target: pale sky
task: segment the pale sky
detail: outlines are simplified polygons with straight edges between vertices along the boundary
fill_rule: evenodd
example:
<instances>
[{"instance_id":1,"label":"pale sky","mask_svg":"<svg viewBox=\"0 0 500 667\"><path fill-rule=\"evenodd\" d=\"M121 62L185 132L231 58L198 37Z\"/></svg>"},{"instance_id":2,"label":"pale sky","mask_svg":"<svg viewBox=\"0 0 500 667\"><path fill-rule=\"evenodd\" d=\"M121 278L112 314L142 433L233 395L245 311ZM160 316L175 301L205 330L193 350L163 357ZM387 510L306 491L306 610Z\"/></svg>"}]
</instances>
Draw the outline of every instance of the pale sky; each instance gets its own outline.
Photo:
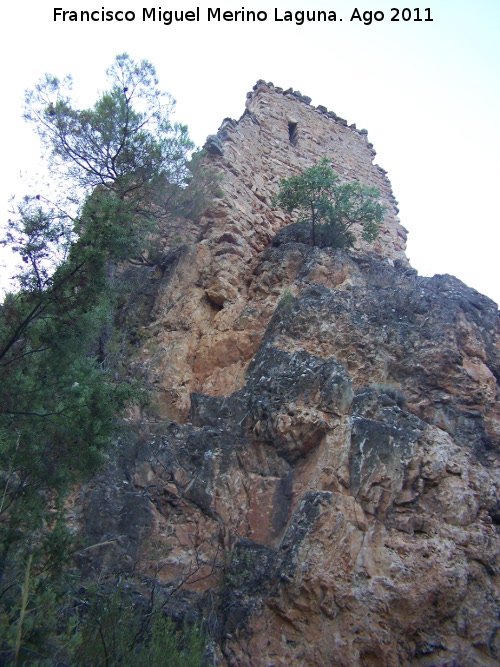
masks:
<instances>
[{"instance_id":1,"label":"pale sky","mask_svg":"<svg viewBox=\"0 0 500 667\"><path fill-rule=\"evenodd\" d=\"M500 0L427 0L419 6L415 0L405 15L434 21L391 21L397 7L402 11L408 3L383 0L361 4L347 0L294 0L281 4L255 0L249 2L148 4L145 0L129 0L91 3L83 0L29 0L23 3L11 2L3 8L0 35L2 74L0 206L5 220L9 194L25 194L27 175L38 168L39 146L33 131L21 120L23 92L47 72L60 76L72 73L76 92L83 105L90 105L105 85L104 72L117 54L126 51L135 59L148 59L156 66L161 86L177 99L176 120L188 124L193 141L202 146L207 135L216 132L224 117L240 118L247 93L259 78L300 91L360 128L366 128L377 152L375 162L387 170L400 210L401 223L410 231L407 251L410 261L421 274L450 273L500 303L498 247L500 214L497 202L500 185ZM53 22L54 7L71 10L135 11L134 22ZM171 25L142 20L143 7L167 10L200 10L200 22L178 22ZM208 7L234 11L242 9L267 12L267 21L208 22ZM301 10L335 10L337 22L290 22L274 20ZM385 19L368 24L351 18L355 10L383 12ZM9 271L0 267L0 287L5 289Z\"/></svg>"}]
</instances>

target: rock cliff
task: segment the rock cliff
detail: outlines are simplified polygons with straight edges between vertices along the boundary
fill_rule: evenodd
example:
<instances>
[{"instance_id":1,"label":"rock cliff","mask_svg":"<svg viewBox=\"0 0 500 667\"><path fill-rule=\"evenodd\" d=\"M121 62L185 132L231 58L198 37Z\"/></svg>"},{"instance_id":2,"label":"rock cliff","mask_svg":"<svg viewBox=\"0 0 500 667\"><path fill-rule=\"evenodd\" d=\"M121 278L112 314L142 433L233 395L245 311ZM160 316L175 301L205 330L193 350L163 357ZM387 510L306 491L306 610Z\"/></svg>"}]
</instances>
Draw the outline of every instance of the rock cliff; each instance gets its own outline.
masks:
<instances>
[{"instance_id":1,"label":"rock cliff","mask_svg":"<svg viewBox=\"0 0 500 667\"><path fill-rule=\"evenodd\" d=\"M478 666L500 665L500 410L499 406L500 354L497 305L451 276L419 277L405 258L406 232L397 219L397 205L384 169L373 164L374 151L365 133L297 92L257 82L240 121L227 120L207 142L208 162L222 174L223 195L206 211L198 231L183 245L171 249L157 268L136 268L124 273L131 293L119 316L131 349L130 368L154 387L156 419L131 418L129 435L121 442L106 471L81 490L74 514L89 545L79 563L86 572L127 572L142 591L155 583L172 615L204 618L211 638L214 664L237 666ZM299 243L285 228L293 220L271 206L280 180L314 164L327 156L342 179L378 186L387 209L383 232L375 244L358 243L352 253Z\"/></svg>"}]
</instances>

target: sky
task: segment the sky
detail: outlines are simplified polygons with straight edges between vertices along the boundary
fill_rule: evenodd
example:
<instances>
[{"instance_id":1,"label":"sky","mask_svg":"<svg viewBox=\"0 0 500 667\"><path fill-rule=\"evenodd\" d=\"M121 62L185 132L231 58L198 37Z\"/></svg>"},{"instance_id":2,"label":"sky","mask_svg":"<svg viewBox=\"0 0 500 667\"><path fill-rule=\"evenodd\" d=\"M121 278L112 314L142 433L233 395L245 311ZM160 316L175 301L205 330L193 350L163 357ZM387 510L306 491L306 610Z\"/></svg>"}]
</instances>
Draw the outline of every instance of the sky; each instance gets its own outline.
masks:
<instances>
[{"instance_id":1,"label":"sky","mask_svg":"<svg viewBox=\"0 0 500 667\"><path fill-rule=\"evenodd\" d=\"M357 0L311 0L228 2L148 4L147 0L100 0L28 0L3 6L0 39L3 100L0 111L0 143L2 150L0 181L0 209L4 222L8 216L8 198L26 193L31 173L39 170L41 149L34 131L21 119L24 92L47 72L60 77L72 73L75 95L83 106L90 106L106 85L104 72L118 53L128 52L135 60L147 59L155 65L162 88L177 99L175 120L188 124L192 139L201 147L207 135L215 133L225 117L239 118L243 114L246 94L260 78L284 88L291 87L361 128L366 128L377 153L374 161L386 170L399 204L401 224L409 231L407 255L420 274L450 273L500 303L499 223L500 163L500 0L427 0L423 3L392 0L356 4ZM54 7L66 10L130 11L135 13L134 21L54 22ZM143 21L143 8L157 11L200 11L200 21ZM254 11L267 20L208 20L208 8L223 12ZM334 11L337 21L306 21L300 26L300 11ZM0 258L0 291L6 289L12 270L4 254Z\"/></svg>"}]
</instances>

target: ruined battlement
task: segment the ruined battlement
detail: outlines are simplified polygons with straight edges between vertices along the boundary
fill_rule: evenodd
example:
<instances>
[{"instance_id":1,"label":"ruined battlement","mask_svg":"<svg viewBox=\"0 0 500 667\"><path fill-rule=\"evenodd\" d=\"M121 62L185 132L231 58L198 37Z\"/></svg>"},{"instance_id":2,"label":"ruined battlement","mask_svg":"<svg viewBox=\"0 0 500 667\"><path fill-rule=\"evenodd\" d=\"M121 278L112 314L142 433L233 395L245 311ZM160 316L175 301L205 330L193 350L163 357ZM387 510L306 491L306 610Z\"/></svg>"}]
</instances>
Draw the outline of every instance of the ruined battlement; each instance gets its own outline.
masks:
<instances>
[{"instance_id":1,"label":"ruined battlement","mask_svg":"<svg viewBox=\"0 0 500 667\"><path fill-rule=\"evenodd\" d=\"M379 256L408 263L405 252L407 232L399 221L397 204L386 171L372 161L376 153L365 129L359 129L323 106L313 107L310 98L290 89L286 90L260 80L247 95L245 112L239 120L225 119L216 134L208 138L206 146L224 176L222 186L227 198L221 205L217 216L220 223L209 225L213 233L238 227L255 251L259 252L270 243L273 236L280 228L292 221L285 213L273 207L272 198L277 192L281 180L303 171L322 159L327 157L343 182L357 180L380 191L386 214L379 238L371 245L359 239L353 251L358 254L374 253Z\"/></svg>"}]
</instances>

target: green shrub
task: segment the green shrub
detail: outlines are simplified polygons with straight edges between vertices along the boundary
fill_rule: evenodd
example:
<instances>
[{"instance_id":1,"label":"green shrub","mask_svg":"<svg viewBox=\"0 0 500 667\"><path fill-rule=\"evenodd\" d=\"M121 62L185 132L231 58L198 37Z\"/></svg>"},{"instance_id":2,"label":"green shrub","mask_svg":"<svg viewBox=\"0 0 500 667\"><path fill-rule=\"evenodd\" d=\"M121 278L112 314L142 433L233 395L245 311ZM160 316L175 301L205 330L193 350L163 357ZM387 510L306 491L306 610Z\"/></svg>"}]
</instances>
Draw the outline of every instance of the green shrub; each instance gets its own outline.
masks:
<instances>
[{"instance_id":1,"label":"green shrub","mask_svg":"<svg viewBox=\"0 0 500 667\"><path fill-rule=\"evenodd\" d=\"M349 248L354 245L355 236L352 230L353 225L358 224L362 227L362 236L365 241L371 242L378 236L379 228L384 216L385 209L378 201L380 194L376 188L368 187L356 181L349 183L341 183L338 175L334 173L328 160L324 160L308 169L301 175L282 180L279 192L273 202L290 213L297 210L301 216L300 222L307 221L311 226L312 244L322 247Z\"/></svg>"}]
</instances>

